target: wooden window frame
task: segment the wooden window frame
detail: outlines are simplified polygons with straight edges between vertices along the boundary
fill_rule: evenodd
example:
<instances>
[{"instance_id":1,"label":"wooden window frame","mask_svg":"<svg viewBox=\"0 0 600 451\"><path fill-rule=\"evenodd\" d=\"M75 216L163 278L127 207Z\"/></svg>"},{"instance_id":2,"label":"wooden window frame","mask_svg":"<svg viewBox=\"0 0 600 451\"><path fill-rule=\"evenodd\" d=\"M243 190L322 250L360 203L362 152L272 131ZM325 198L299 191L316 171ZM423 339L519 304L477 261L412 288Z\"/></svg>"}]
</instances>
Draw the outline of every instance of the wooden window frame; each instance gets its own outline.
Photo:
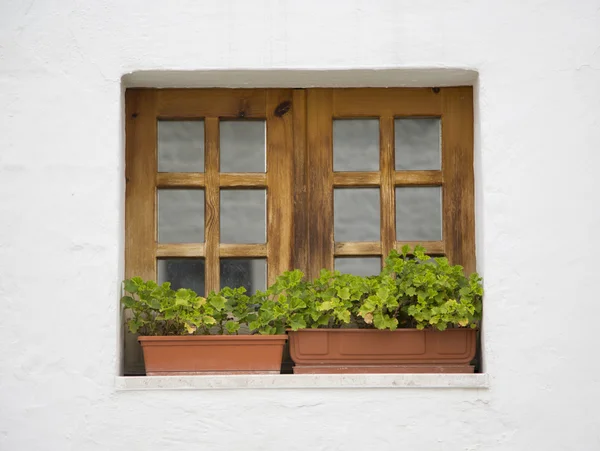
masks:
<instances>
[{"instance_id":1,"label":"wooden window frame","mask_svg":"<svg viewBox=\"0 0 600 451\"><path fill-rule=\"evenodd\" d=\"M219 258L267 258L269 284L284 270L299 268L310 278L316 277L321 268L333 269L335 256L386 256L390 250L418 243L397 241L395 222L395 188L406 186L438 186L442 188L442 237L440 241L422 242L428 253L447 256L453 264L461 264L468 273L475 271L474 172L473 164L473 87L445 87L437 88L193 89L127 89L126 96L125 277L157 278L157 258L205 258L205 291L220 289ZM267 244L223 244L219 242L220 188L262 188L267 190ZM158 244L157 217L157 189L198 188L205 189L205 243ZM378 187L380 192L381 221L380 242L334 242L333 190L337 187ZM219 119L264 119L267 127L266 149L267 169L265 173L219 173ZM380 118L380 151L379 172L333 172L332 121L339 118L375 118ZM159 173L157 153L157 120L190 120L203 119L205 126L205 169L203 173ZM395 170L394 119L403 117L437 117L441 119L441 170ZM126 339L133 347L136 341Z\"/></svg>"}]
</instances>

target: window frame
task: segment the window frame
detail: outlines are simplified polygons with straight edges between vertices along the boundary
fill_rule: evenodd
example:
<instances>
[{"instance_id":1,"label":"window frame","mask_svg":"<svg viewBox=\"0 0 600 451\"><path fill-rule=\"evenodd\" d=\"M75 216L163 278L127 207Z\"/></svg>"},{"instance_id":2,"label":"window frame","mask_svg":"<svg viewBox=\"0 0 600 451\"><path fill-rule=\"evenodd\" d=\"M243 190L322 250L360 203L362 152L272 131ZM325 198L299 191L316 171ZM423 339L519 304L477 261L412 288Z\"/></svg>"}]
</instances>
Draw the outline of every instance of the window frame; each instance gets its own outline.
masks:
<instances>
[{"instance_id":1,"label":"window frame","mask_svg":"<svg viewBox=\"0 0 600 451\"><path fill-rule=\"evenodd\" d=\"M219 258L267 258L267 283L271 284L279 273L292 268L300 269L311 278L316 277L321 268L333 269L335 256L381 256L383 260L390 250L421 243L430 254L447 256L452 263L462 265L468 274L475 270L473 91L471 86L434 88L361 88L247 89L208 88L198 89L165 89L141 88L127 89L125 94L126 122L125 277L139 276L145 279L157 279L157 258L205 258L205 291L219 290ZM259 188L267 190L267 244L219 244L219 201L221 188ZM158 188L203 188L205 192L205 243L158 244L157 215L157 192ZM433 242L396 241L395 206L395 188L405 186L440 186L442 190L442 240ZM380 242L334 242L333 190L337 187L378 187L380 191ZM219 119L262 119L266 121L266 154L267 168L265 173L219 173ZM158 120L195 120L203 119L205 126L205 167L203 173L158 173L157 129ZM379 172L333 172L333 119L380 118L380 153ZM394 119L403 117L439 117L441 121L441 170L395 170ZM125 372L131 374L143 371L140 351L134 336L126 332Z\"/></svg>"}]
</instances>

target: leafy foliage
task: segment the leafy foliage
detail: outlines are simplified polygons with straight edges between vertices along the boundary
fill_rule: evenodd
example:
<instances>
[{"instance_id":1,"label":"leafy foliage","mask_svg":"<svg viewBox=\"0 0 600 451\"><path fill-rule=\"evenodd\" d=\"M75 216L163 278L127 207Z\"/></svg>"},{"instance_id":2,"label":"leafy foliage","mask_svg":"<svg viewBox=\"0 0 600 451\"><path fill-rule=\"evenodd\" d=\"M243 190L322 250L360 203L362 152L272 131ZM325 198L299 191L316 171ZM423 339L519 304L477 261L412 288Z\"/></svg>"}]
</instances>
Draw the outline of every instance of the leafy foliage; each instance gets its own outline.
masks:
<instances>
[{"instance_id":1,"label":"leafy foliage","mask_svg":"<svg viewBox=\"0 0 600 451\"><path fill-rule=\"evenodd\" d=\"M395 330L399 327L408 328L415 327L421 329L428 327L444 330L449 327L476 327L481 318L483 289L482 280L476 273L466 278L462 266L449 264L446 258L431 258L426 255L423 247L417 245L411 254L409 247L404 247L401 254L393 250L386 260L385 266L380 275L364 277L322 270L319 277L311 282L304 281L302 272L297 270L284 273L264 292L256 293L254 302L261 307L257 319L249 325L261 333L283 333L284 329L357 327Z\"/></svg>"},{"instance_id":2,"label":"leafy foliage","mask_svg":"<svg viewBox=\"0 0 600 451\"><path fill-rule=\"evenodd\" d=\"M174 291L168 281L160 285L153 281L143 281L139 276L124 281L124 288L125 294L121 299L123 306L131 311L132 316L127 322L130 331L142 335L175 335L216 333L221 334L237 334L241 325L254 320L256 315L254 307L249 304L250 299L245 293L245 288L231 288L227 287L218 292L211 292L206 298L199 296L193 291L185 288Z\"/></svg>"},{"instance_id":3,"label":"leafy foliage","mask_svg":"<svg viewBox=\"0 0 600 451\"><path fill-rule=\"evenodd\" d=\"M416 246L412 252L406 245L400 253L394 250L390 253L380 275L365 277L322 270L318 278L309 282L299 270L284 272L266 291L258 291L251 297L246 296L244 288L225 288L218 292L212 292L205 298L188 289L172 290L168 282L159 285L152 281L144 282L140 277L124 281L125 296L120 300L132 313L132 318L127 321L131 332L147 335L222 334L236 334L245 323L253 333L268 334L284 334L286 329L359 327L395 330L397 328L433 328L444 330L450 327L476 327L481 318L483 289L481 277L476 273L466 277L462 266L449 264L446 258L429 258L422 246Z\"/></svg>"}]
</instances>

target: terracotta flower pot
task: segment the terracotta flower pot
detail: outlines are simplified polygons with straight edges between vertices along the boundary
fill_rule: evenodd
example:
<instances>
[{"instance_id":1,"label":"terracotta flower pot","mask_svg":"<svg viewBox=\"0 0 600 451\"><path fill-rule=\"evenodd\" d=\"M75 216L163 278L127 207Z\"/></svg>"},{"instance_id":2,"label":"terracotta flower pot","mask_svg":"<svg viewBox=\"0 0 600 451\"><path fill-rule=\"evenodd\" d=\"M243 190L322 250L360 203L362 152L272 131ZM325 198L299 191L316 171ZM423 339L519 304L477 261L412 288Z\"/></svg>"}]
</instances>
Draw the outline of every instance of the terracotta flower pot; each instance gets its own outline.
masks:
<instances>
[{"instance_id":1,"label":"terracotta flower pot","mask_svg":"<svg viewBox=\"0 0 600 451\"><path fill-rule=\"evenodd\" d=\"M290 341L290 353L295 364L294 373L303 374L336 373L472 373L474 369L470 364L476 353L476 329L449 329L444 331L407 329L400 329L393 331L365 329L305 329L288 332Z\"/></svg>"},{"instance_id":2,"label":"terracotta flower pot","mask_svg":"<svg viewBox=\"0 0 600 451\"><path fill-rule=\"evenodd\" d=\"M204 375L227 374L279 374L281 367L283 348L287 339L285 335L192 335L188 336L140 336L139 340L143 350L146 372L148 376L171 375Z\"/></svg>"}]
</instances>

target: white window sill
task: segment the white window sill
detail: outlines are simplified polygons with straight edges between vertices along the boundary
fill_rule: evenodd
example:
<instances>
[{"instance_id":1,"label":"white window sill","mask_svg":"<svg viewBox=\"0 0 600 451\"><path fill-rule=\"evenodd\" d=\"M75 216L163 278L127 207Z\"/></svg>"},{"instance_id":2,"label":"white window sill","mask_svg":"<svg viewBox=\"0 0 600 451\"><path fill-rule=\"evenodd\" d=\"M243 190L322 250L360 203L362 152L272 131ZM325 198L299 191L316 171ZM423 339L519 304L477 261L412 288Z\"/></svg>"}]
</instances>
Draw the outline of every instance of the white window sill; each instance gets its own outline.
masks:
<instances>
[{"instance_id":1,"label":"white window sill","mask_svg":"<svg viewBox=\"0 0 600 451\"><path fill-rule=\"evenodd\" d=\"M321 375L264 375L190 376L116 377L115 384L117 391L158 390L210 390L233 389L271 389L368 388L424 388L447 389L489 389L489 379L487 374L342 374Z\"/></svg>"}]
</instances>

